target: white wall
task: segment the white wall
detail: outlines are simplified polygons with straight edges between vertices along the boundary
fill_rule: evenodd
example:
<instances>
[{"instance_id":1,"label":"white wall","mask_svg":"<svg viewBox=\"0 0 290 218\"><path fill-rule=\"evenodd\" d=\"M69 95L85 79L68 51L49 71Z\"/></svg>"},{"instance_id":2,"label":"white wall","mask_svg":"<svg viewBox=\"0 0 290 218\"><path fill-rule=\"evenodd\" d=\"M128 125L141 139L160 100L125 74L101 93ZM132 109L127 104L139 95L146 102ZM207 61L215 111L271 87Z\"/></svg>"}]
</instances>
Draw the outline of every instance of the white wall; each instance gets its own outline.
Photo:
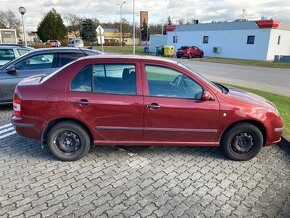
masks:
<instances>
[{"instance_id":1,"label":"white wall","mask_svg":"<svg viewBox=\"0 0 290 218\"><path fill-rule=\"evenodd\" d=\"M272 29L270 37L269 49L268 50L267 60L273 60L276 54L277 55L283 55L290 56L290 31L285 30L273 29ZM280 43L278 46L278 38L280 35Z\"/></svg>"},{"instance_id":2,"label":"white wall","mask_svg":"<svg viewBox=\"0 0 290 218\"><path fill-rule=\"evenodd\" d=\"M224 30L202 31L176 31L168 32L166 44L175 45L175 51L180 47L186 45L194 45L200 47L204 52L205 56L212 57L235 58L242 59L263 60L267 60L268 45L271 29L245 29L241 30ZM255 44L247 44L247 39L248 35L255 35ZM213 47L221 47L221 53L213 53ZM203 36L209 36L208 44L203 44ZM178 36L178 43L173 43L173 36Z\"/></svg>"},{"instance_id":3,"label":"white wall","mask_svg":"<svg viewBox=\"0 0 290 218\"><path fill-rule=\"evenodd\" d=\"M157 35L150 35L150 45L149 49L151 53L155 53L156 51L156 47L158 46L162 46L167 44L167 35L163 35L159 34Z\"/></svg>"}]
</instances>

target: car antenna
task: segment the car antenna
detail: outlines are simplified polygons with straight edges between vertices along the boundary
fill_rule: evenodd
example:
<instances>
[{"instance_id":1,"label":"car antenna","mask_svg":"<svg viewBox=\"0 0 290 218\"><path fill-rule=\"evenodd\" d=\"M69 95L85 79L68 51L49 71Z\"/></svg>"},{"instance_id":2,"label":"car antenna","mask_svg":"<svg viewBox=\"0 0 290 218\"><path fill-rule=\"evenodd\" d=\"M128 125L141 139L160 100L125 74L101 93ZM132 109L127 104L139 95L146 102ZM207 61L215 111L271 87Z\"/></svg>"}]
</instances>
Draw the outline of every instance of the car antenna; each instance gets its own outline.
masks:
<instances>
[{"instance_id":1,"label":"car antenna","mask_svg":"<svg viewBox=\"0 0 290 218\"><path fill-rule=\"evenodd\" d=\"M88 56L88 54L83 51L80 47L78 47L81 52L86 56Z\"/></svg>"}]
</instances>

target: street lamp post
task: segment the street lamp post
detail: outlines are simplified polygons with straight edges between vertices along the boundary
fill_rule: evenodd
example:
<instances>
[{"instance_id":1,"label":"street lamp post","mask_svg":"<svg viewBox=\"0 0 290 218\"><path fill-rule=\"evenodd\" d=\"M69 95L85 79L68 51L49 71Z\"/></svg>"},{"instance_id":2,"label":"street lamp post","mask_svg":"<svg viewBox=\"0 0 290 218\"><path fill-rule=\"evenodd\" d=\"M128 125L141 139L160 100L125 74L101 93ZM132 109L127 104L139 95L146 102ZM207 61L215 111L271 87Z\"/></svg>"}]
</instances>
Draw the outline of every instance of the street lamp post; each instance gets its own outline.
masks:
<instances>
[{"instance_id":1,"label":"street lamp post","mask_svg":"<svg viewBox=\"0 0 290 218\"><path fill-rule=\"evenodd\" d=\"M121 2L123 3L119 3L116 5L120 5L120 45L122 48L122 37L123 39L122 34L123 36L122 29L122 7L125 2L126 4L126 1Z\"/></svg>"},{"instance_id":2,"label":"street lamp post","mask_svg":"<svg viewBox=\"0 0 290 218\"><path fill-rule=\"evenodd\" d=\"M135 21L135 0L133 0L133 55L135 55L135 28L136 30L135 24L136 26Z\"/></svg>"},{"instance_id":3,"label":"street lamp post","mask_svg":"<svg viewBox=\"0 0 290 218\"><path fill-rule=\"evenodd\" d=\"M22 16L22 21L23 29L24 39L25 47L27 47L26 32L24 22L24 14L26 13L26 9L22 6L20 8L19 6L19 11Z\"/></svg>"}]
</instances>

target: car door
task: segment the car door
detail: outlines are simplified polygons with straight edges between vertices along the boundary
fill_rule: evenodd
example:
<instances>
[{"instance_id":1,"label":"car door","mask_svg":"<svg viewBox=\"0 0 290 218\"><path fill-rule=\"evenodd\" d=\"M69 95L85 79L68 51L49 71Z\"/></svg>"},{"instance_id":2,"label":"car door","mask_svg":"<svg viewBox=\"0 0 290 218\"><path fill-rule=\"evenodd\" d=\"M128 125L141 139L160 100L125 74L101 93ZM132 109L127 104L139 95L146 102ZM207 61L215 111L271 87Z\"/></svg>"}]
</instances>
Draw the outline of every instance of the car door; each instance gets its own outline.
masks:
<instances>
[{"instance_id":1,"label":"car door","mask_svg":"<svg viewBox=\"0 0 290 218\"><path fill-rule=\"evenodd\" d=\"M14 90L17 84L23 79L27 77L36 75L41 74L47 74L51 73L57 69L57 57L56 53L46 53L44 54L38 54L30 56L15 62L11 65L7 66L7 68L1 72L0 78L1 76L0 85L1 88L0 93L0 101L5 101L9 100L10 102L13 97Z\"/></svg>"},{"instance_id":2,"label":"car door","mask_svg":"<svg viewBox=\"0 0 290 218\"><path fill-rule=\"evenodd\" d=\"M144 111L144 140L149 141L190 144L213 144L217 132L219 115L219 104L217 100L213 99L209 101L202 101L201 97L204 90L204 87L190 77L175 69L167 67L155 65L144 65L146 81L145 79L144 90L145 95L144 98L145 113Z\"/></svg>"},{"instance_id":3,"label":"car door","mask_svg":"<svg viewBox=\"0 0 290 218\"><path fill-rule=\"evenodd\" d=\"M138 81L141 82L139 75L138 64L114 62L112 60L108 63L104 63L90 64L83 67L75 76L72 81L70 86L67 91L67 99L80 117L95 130L95 135L98 139L95 143L107 141L116 141L116 143L130 143L143 140L143 99L141 87L136 85Z\"/></svg>"}]
</instances>

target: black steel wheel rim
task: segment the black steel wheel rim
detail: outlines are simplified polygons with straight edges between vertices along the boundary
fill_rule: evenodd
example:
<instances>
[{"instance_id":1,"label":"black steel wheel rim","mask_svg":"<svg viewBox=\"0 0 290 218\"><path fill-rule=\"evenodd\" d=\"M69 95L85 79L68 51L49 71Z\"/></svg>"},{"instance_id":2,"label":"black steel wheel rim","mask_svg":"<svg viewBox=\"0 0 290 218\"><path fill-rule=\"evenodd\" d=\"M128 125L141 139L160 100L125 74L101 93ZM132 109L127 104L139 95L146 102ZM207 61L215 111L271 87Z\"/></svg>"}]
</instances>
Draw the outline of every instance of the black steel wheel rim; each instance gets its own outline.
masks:
<instances>
[{"instance_id":1,"label":"black steel wheel rim","mask_svg":"<svg viewBox=\"0 0 290 218\"><path fill-rule=\"evenodd\" d=\"M254 138L251 133L246 132L242 132L237 134L233 137L231 144L231 148L232 146L233 151L239 154L246 154L250 152L254 147Z\"/></svg>"},{"instance_id":2,"label":"black steel wheel rim","mask_svg":"<svg viewBox=\"0 0 290 218\"><path fill-rule=\"evenodd\" d=\"M58 149L64 153L69 154L71 154L76 152L80 149L81 145L81 141L79 136L75 133L71 131L67 130L68 131L64 131L58 134L55 141L54 142Z\"/></svg>"}]
</instances>

